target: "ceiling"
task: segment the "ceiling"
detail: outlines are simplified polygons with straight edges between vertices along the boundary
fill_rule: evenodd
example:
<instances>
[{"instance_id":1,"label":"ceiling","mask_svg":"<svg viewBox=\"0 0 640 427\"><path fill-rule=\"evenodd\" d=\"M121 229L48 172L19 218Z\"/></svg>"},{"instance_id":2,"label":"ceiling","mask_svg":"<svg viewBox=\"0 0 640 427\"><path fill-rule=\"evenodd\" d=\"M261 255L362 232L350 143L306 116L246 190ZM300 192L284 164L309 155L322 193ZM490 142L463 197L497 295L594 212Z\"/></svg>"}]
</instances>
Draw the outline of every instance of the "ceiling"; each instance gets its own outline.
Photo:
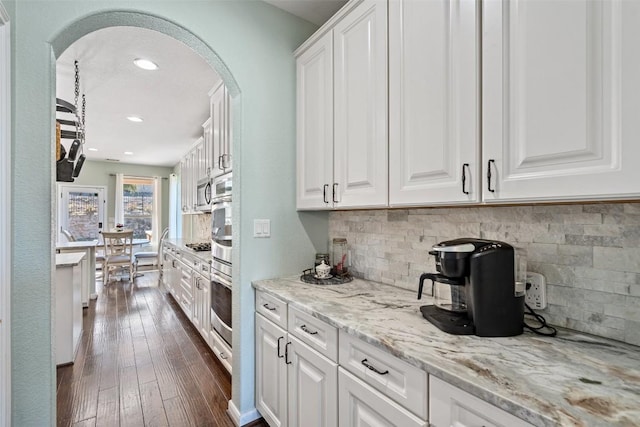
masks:
<instances>
[{"instance_id":1,"label":"ceiling","mask_svg":"<svg viewBox=\"0 0 640 427\"><path fill-rule=\"evenodd\" d=\"M302 18L319 26L323 24L338 10L346 3L346 0L264 0L264 1L301 18Z\"/></svg>"},{"instance_id":2,"label":"ceiling","mask_svg":"<svg viewBox=\"0 0 640 427\"><path fill-rule=\"evenodd\" d=\"M86 35L70 46L58 59L56 68L57 86L56 96L74 104L74 60L79 61L80 93L86 95L86 142L83 150L88 160L105 161L173 167L202 134L202 125L209 116L209 91L221 78L197 53L182 43L157 31L133 27L110 27ZM324 24L347 0L265 0L270 4L318 25ZM144 71L133 64L135 58L148 58L160 66L157 71ZM127 117L132 115L142 117L142 123L130 122ZM58 118L73 120L72 116L58 112ZM69 149L70 140L63 140L63 144Z\"/></svg>"}]
</instances>

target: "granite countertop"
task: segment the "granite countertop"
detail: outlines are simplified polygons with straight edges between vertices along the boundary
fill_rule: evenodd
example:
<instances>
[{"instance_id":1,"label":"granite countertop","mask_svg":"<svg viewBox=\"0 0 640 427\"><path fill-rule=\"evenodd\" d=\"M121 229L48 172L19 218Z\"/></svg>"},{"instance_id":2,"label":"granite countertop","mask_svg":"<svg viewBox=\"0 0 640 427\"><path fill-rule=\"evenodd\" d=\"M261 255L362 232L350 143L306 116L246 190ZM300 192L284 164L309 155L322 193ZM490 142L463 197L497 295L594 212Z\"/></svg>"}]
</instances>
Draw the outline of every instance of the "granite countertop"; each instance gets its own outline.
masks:
<instances>
[{"instance_id":1,"label":"granite countertop","mask_svg":"<svg viewBox=\"0 0 640 427\"><path fill-rule=\"evenodd\" d=\"M177 247L184 251L184 252L196 257L203 262L212 263L212 255L211 251L195 251L185 246L188 243L200 243L202 242L184 239L168 238L164 240L164 242Z\"/></svg>"},{"instance_id":2,"label":"granite countertop","mask_svg":"<svg viewBox=\"0 0 640 427\"><path fill-rule=\"evenodd\" d=\"M257 281L253 283L254 288L278 297L299 309L389 352L397 357L510 413L537 426L640 426L640 347L566 330L560 330L555 338L539 336L529 332L517 337L501 338L484 338L473 336L457 336L444 333L423 318L419 306L433 303L429 296L417 301L417 293L377 283L356 279L350 283L339 285L312 285L301 282L297 277Z\"/></svg>"},{"instance_id":3,"label":"granite countertop","mask_svg":"<svg viewBox=\"0 0 640 427\"><path fill-rule=\"evenodd\" d=\"M66 253L56 254L55 259L56 263L56 267L68 267L78 265L82 260L85 256L85 252L64 252Z\"/></svg>"}]
</instances>

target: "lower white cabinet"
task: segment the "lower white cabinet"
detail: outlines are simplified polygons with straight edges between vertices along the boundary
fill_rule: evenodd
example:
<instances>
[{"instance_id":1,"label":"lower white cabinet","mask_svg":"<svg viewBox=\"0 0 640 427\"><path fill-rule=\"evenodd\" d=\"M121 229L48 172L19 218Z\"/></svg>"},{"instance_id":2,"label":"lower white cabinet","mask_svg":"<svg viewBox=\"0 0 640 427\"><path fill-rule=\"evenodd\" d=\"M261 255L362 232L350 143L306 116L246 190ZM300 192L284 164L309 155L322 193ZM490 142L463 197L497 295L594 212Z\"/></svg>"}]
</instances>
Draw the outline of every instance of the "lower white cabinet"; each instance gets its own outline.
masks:
<instances>
[{"instance_id":1,"label":"lower white cabinet","mask_svg":"<svg viewBox=\"0 0 640 427\"><path fill-rule=\"evenodd\" d=\"M337 425L337 363L328 359L261 315L256 313L256 407L271 427L285 426L296 427L332 427Z\"/></svg>"},{"instance_id":2,"label":"lower white cabinet","mask_svg":"<svg viewBox=\"0 0 640 427\"><path fill-rule=\"evenodd\" d=\"M287 425L287 366L284 360L284 351L287 335L286 331L265 318L261 315L256 313L256 346L255 353L256 367L256 379L255 383L256 397L256 407L270 427L283 427Z\"/></svg>"},{"instance_id":3,"label":"lower white cabinet","mask_svg":"<svg viewBox=\"0 0 640 427\"><path fill-rule=\"evenodd\" d=\"M293 336L289 335L289 340L285 346L285 364L289 363L287 374L288 378L288 426L303 426L330 427L336 425L338 405L335 391L338 385L337 363L326 358Z\"/></svg>"},{"instance_id":4,"label":"lower white cabinet","mask_svg":"<svg viewBox=\"0 0 640 427\"><path fill-rule=\"evenodd\" d=\"M192 322L205 341L211 345L211 339L210 335L214 332L211 331L211 306L210 283L204 276L194 272L193 275L193 287L192 287L194 295L193 312L193 317Z\"/></svg>"},{"instance_id":5,"label":"lower white cabinet","mask_svg":"<svg viewBox=\"0 0 640 427\"><path fill-rule=\"evenodd\" d=\"M435 377L430 376L429 385L429 401L430 423L432 427L480 427L499 427L503 426L516 427L532 427L532 425L466 392Z\"/></svg>"},{"instance_id":6,"label":"lower white cabinet","mask_svg":"<svg viewBox=\"0 0 640 427\"><path fill-rule=\"evenodd\" d=\"M352 375L340 367L339 372L339 426L344 427L356 426L385 427L427 427L427 422L418 418L410 412L387 397L378 392L361 380Z\"/></svg>"}]
</instances>

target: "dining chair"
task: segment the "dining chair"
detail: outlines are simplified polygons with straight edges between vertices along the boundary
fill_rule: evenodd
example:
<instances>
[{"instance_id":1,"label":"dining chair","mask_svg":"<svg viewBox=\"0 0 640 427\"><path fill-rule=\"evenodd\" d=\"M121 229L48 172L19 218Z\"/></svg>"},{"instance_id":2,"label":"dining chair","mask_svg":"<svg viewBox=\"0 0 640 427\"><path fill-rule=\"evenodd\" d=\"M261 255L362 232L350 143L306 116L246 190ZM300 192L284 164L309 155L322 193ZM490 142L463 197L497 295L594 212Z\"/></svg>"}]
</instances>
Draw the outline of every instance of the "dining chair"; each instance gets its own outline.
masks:
<instances>
[{"instance_id":1,"label":"dining chair","mask_svg":"<svg viewBox=\"0 0 640 427\"><path fill-rule=\"evenodd\" d=\"M69 231L65 229L61 229L61 234L62 234L67 238L68 242L75 242L76 240L72 233Z\"/></svg>"},{"instance_id":2,"label":"dining chair","mask_svg":"<svg viewBox=\"0 0 640 427\"><path fill-rule=\"evenodd\" d=\"M134 253L134 277L142 276L143 274L139 273L138 269L140 261L150 260L153 263L150 265L155 265L159 269L161 264L160 255L160 248L164 239L168 236L169 229L167 226L163 231L158 246L157 250L153 251L142 251Z\"/></svg>"},{"instance_id":3,"label":"dining chair","mask_svg":"<svg viewBox=\"0 0 640 427\"><path fill-rule=\"evenodd\" d=\"M134 279L133 262L133 230L125 230L123 231L110 232L104 231L102 233L105 245L105 258L103 276L103 282L105 285L109 283L109 276L113 270L128 268L129 278L130 282Z\"/></svg>"}]
</instances>

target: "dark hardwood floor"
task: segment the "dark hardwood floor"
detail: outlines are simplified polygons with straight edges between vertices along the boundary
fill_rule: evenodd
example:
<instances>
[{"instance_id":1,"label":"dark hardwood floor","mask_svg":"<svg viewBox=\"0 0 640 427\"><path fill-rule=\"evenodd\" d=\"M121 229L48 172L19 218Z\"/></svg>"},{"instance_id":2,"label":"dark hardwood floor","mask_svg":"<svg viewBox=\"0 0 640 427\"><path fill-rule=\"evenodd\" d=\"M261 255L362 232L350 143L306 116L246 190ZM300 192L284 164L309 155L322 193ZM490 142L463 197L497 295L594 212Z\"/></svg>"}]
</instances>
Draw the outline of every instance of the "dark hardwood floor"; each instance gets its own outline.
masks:
<instances>
[{"instance_id":1,"label":"dark hardwood floor","mask_svg":"<svg viewBox=\"0 0 640 427\"><path fill-rule=\"evenodd\" d=\"M145 276L137 277L132 285L129 281L115 281L104 287L98 282L98 299L90 302L90 307L83 310L83 332L75 364L57 368L57 426L214 426L233 427L233 423L225 412L231 392L231 378L172 298L158 289L158 272L145 272Z\"/></svg>"}]
</instances>

